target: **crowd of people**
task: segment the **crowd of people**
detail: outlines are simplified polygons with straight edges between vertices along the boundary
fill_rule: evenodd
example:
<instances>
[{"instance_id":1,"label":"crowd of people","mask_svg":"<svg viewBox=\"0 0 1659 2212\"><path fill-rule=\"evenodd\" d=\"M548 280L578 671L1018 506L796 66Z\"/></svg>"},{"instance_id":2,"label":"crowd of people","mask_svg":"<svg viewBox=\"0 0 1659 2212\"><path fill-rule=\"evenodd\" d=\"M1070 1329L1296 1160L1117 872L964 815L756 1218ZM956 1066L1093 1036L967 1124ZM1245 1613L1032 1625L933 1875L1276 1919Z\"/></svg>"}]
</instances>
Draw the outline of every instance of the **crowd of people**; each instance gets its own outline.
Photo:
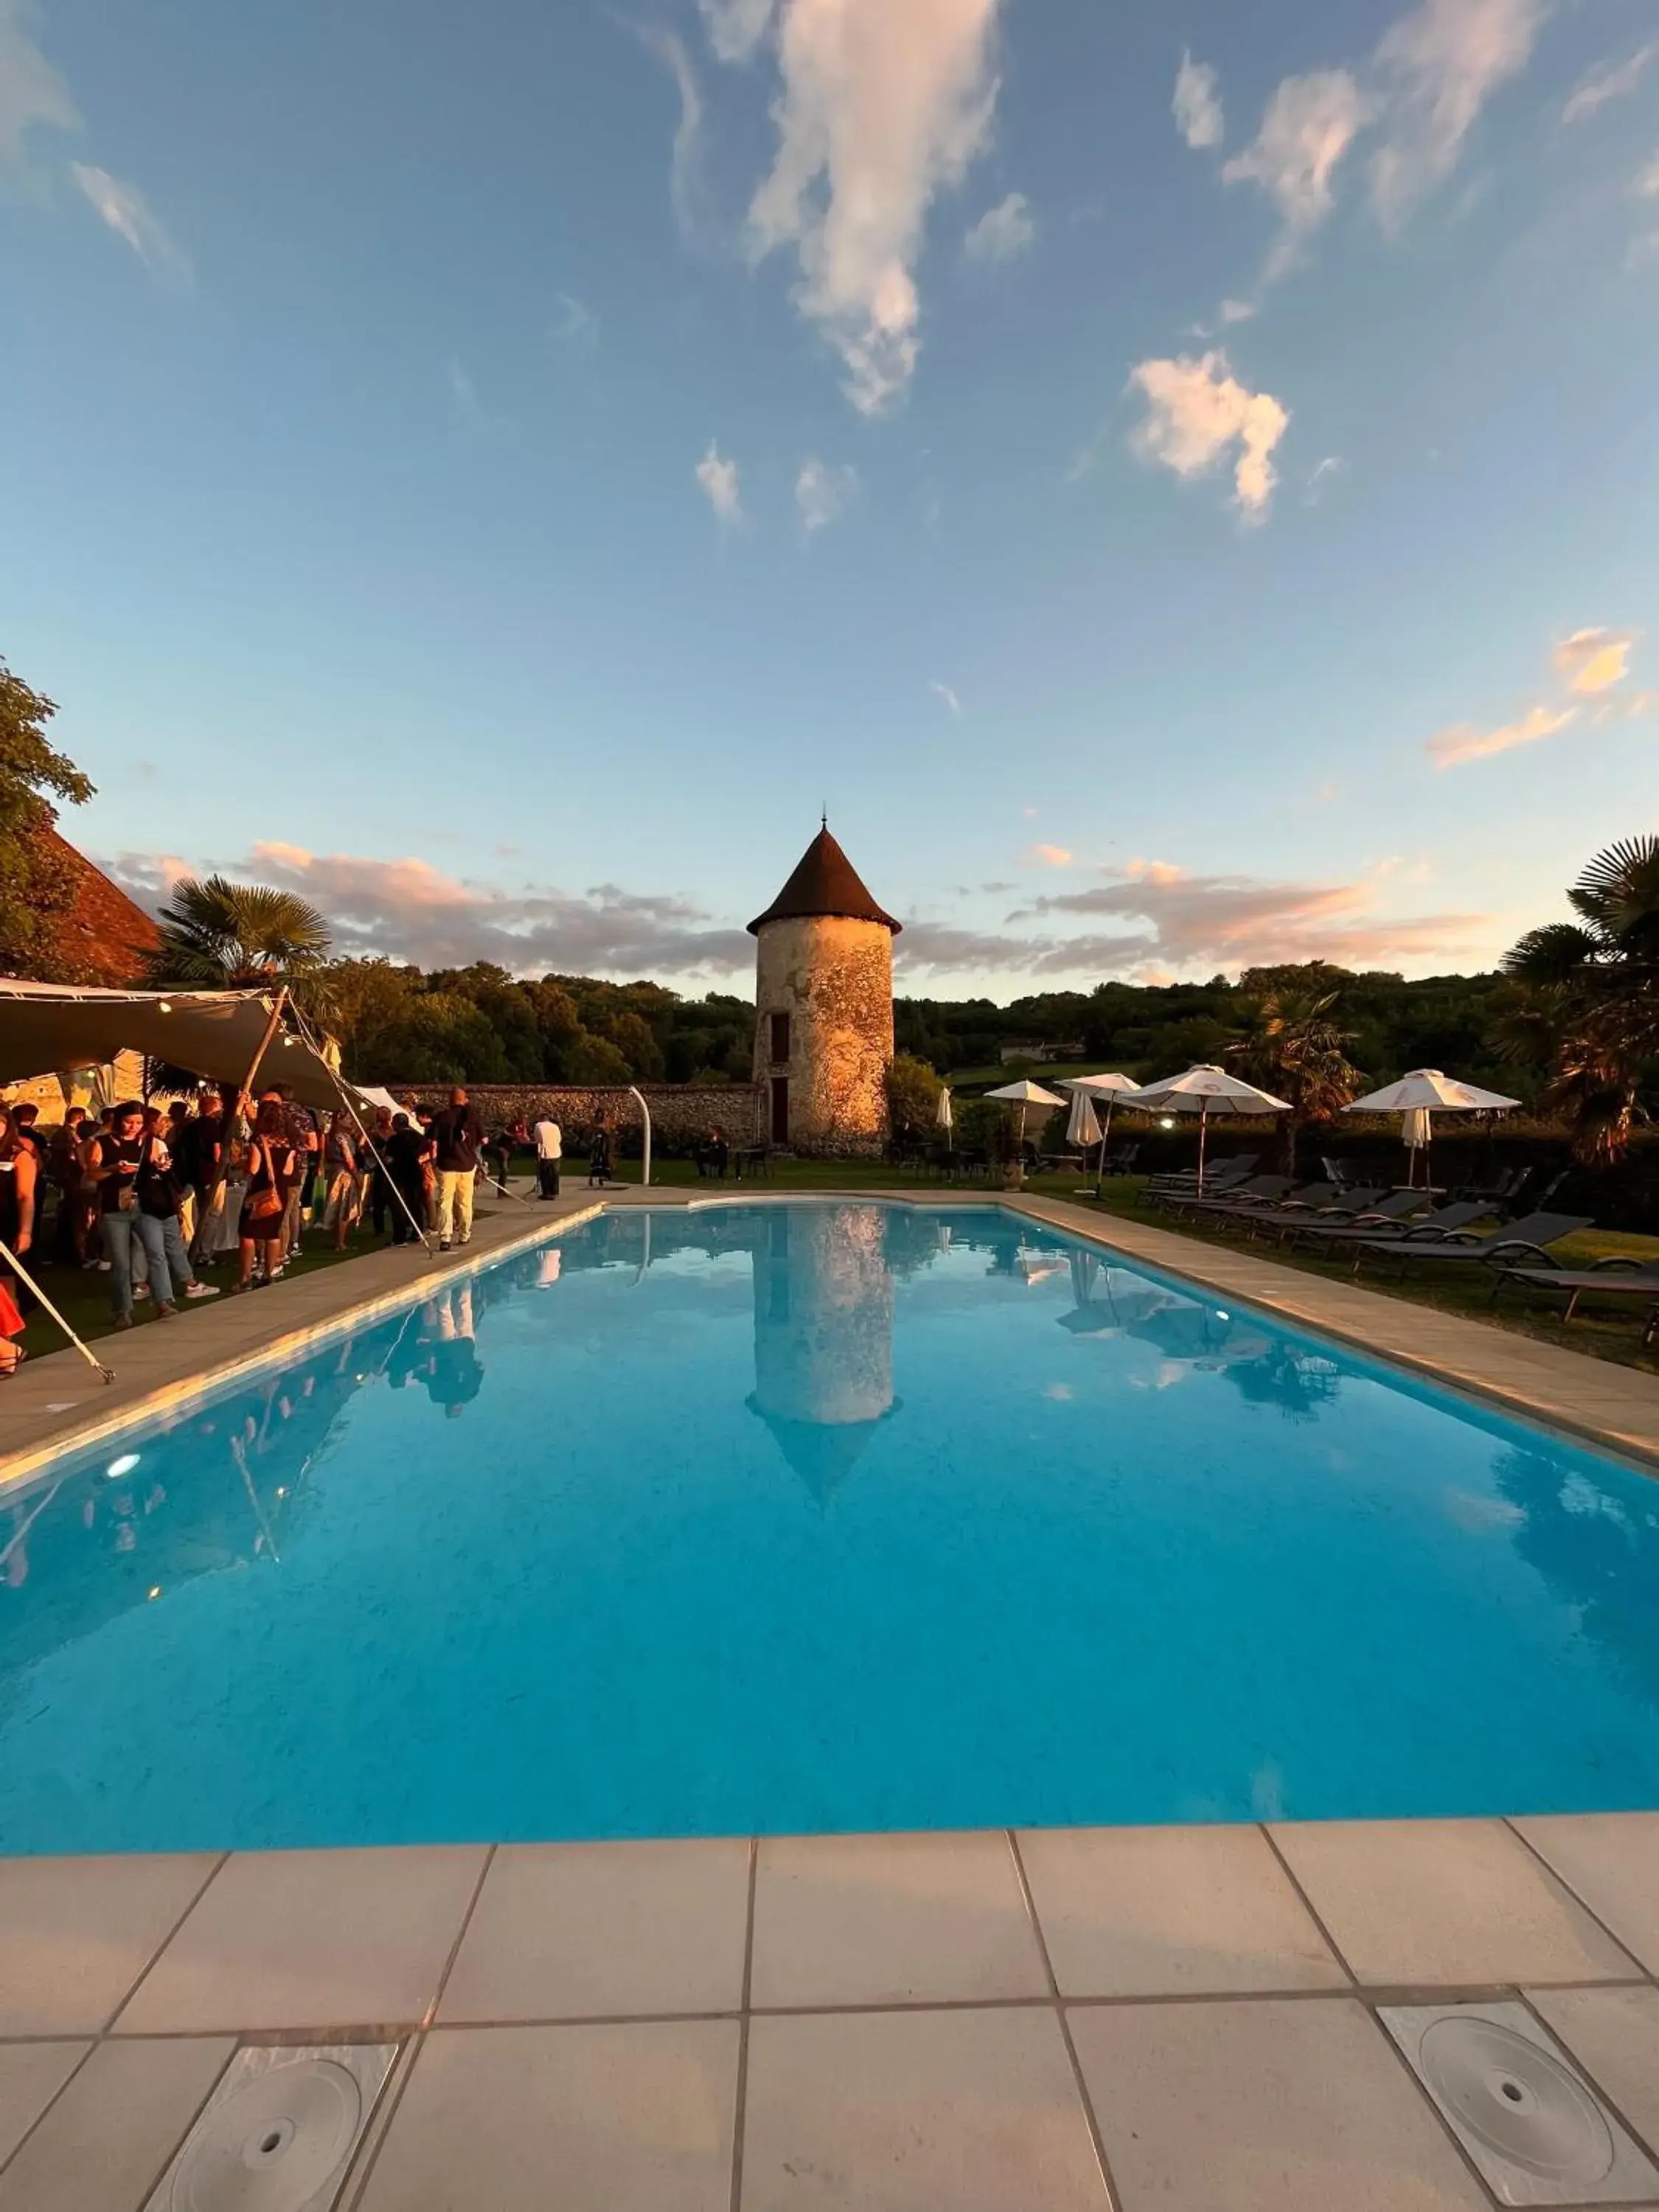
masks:
<instances>
[{"instance_id":1,"label":"crowd of people","mask_svg":"<svg viewBox=\"0 0 1659 2212\"><path fill-rule=\"evenodd\" d=\"M364 1120L345 1109L319 1115L295 1100L288 1086L273 1082L250 1094L216 1088L162 1105L128 1099L96 1112L72 1104L58 1125L42 1126L33 1103L0 1104L0 1242L27 1267L31 1250L106 1275L114 1327L130 1329L141 1304L167 1320L180 1304L220 1295L203 1271L234 1261L236 1272L224 1289L243 1292L277 1281L301 1249L305 1230L319 1227L344 1252L362 1226L398 1245L435 1239L440 1251L465 1247L472 1237L475 1190L481 1177L506 1190L518 1152L533 1152L538 1199L560 1196L564 1133L550 1110L531 1127L519 1118L488 1135L465 1091L457 1086L442 1109L383 1107ZM0 1380L15 1370L30 1291L0 1259ZM614 1179L611 1132L601 1123L588 1137L588 1182L603 1186Z\"/></svg>"}]
</instances>

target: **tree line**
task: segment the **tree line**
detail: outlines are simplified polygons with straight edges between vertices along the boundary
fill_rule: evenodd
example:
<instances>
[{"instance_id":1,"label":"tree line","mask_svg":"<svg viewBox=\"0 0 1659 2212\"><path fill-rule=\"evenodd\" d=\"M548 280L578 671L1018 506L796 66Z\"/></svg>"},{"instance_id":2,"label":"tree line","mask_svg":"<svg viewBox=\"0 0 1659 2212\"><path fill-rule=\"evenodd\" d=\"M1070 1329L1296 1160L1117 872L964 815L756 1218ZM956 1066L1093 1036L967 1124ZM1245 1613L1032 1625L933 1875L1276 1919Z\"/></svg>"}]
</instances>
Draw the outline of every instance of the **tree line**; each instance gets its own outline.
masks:
<instances>
[{"instance_id":1,"label":"tree line","mask_svg":"<svg viewBox=\"0 0 1659 2212\"><path fill-rule=\"evenodd\" d=\"M1247 969L1238 980L1152 986L1104 980L1090 990L1029 994L1008 1003L902 997L895 1004L896 1046L920 1111L933 1079L995 1066L1007 1043L1048 1039L1080 1042L1085 1060L1146 1079L1199 1060L1232 1060L1264 1086L1296 1101L1297 1121L1323 1119L1355 1091L1425 1066L1510 1093L1570 1127L1578 1158L1601 1164L1618 1158L1659 1102L1659 836L1626 838L1594 857L1566 894L1575 918L1528 931L1494 973L1408 980L1393 972L1352 972L1321 961ZM717 992L690 999L648 980L622 983L558 972L527 980L488 962L429 972L380 958L336 958L326 919L294 893L213 878L178 883L160 913L161 941L149 964L154 982L223 988L287 981L302 1008L340 1042L344 1073L362 1081L604 1084L746 1081L751 1072L753 1007L745 998ZM94 787L46 734L56 706L0 662L0 975L83 982L64 918L74 891L52 837L58 803L84 804Z\"/></svg>"}]
</instances>

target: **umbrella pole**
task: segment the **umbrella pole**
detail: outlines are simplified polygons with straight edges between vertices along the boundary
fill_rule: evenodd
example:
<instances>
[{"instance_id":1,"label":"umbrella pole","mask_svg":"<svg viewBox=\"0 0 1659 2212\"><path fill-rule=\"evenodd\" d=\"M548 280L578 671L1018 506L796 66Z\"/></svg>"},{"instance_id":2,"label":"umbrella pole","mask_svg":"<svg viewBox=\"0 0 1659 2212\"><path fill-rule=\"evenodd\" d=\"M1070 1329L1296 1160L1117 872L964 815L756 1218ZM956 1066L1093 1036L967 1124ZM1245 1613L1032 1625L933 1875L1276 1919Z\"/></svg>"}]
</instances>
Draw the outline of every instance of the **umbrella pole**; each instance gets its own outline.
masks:
<instances>
[{"instance_id":1,"label":"umbrella pole","mask_svg":"<svg viewBox=\"0 0 1659 2212\"><path fill-rule=\"evenodd\" d=\"M1200 1125L1197 1170L1197 1195L1201 1198L1204 1192L1206 1141L1207 1118L1207 1100L1200 1100Z\"/></svg>"},{"instance_id":2,"label":"umbrella pole","mask_svg":"<svg viewBox=\"0 0 1659 2212\"><path fill-rule=\"evenodd\" d=\"M1096 1196L1097 1200L1103 1198L1103 1183L1114 1094L1109 1091L1106 1099L1106 1115L1101 1139Z\"/></svg>"}]
</instances>

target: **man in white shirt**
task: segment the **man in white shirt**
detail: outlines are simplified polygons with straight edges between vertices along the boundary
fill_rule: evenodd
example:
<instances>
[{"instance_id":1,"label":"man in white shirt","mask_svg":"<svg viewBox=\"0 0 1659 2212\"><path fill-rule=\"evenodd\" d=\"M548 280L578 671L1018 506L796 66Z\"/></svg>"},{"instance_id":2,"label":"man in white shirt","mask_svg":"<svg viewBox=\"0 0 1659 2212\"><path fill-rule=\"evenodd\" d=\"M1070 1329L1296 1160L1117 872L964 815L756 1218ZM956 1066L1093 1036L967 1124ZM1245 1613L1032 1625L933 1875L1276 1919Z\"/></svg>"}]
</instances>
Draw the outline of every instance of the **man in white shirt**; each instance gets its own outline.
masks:
<instances>
[{"instance_id":1,"label":"man in white shirt","mask_svg":"<svg viewBox=\"0 0 1659 2212\"><path fill-rule=\"evenodd\" d=\"M533 1133L536 1154L539 1199L554 1200L559 1197L562 1146L561 1127L547 1110L536 1123Z\"/></svg>"}]
</instances>

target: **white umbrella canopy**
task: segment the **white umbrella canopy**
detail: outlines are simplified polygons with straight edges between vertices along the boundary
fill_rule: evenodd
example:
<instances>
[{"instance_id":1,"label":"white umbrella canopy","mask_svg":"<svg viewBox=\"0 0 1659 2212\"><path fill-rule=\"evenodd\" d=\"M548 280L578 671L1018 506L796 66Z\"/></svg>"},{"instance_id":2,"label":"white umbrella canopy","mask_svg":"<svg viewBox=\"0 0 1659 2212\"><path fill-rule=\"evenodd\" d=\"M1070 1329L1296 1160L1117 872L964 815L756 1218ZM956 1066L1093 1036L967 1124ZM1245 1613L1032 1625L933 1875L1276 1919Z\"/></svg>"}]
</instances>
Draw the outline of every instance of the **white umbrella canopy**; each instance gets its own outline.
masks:
<instances>
[{"instance_id":1,"label":"white umbrella canopy","mask_svg":"<svg viewBox=\"0 0 1659 2212\"><path fill-rule=\"evenodd\" d=\"M1271 1095L1225 1070L1210 1064L1197 1064L1176 1077L1156 1081L1135 1091L1133 1100L1136 1104L1167 1104L1179 1110L1256 1113L1290 1111L1290 1103Z\"/></svg>"},{"instance_id":2,"label":"white umbrella canopy","mask_svg":"<svg viewBox=\"0 0 1659 2212\"><path fill-rule=\"evenodd\" d=\"M1018 1104L1020 1110L1018 1138L1022 1170L1026 1114L1029 1108L1034 1104L1054 1109L1065 1104L1066 1101L1026 1078L983 1094L989 1099Z\"/></svg>"},{"instance_id":3,"label":"white umbrella canopy","mask_svg":"<svg viewBox=\"0 0 1659 2212\"><path fill-rule=\"evenodd\" d=\"M1438 1070L1423 1069L1409 1073L1395 1082L1352 1102L1344 1109L1348 1112L1405 1112L1417 1109L1474 1111L1501 1111L1517 1106L1519 1100L1446 1077Z\"/></svg>"},{"instance_id":4,"label":"white umbrella canopy","mask_svg":"<svg viewBox=\"0 0 1659 2212\"><path fill-rule=\"evenodd\" d=\"M1519 1104L1519 1100L1449 1078L1437 1069L1419 1069L1351 1103L1344 1109L1348 1112L1400 1113L1402 1138L1411 1157L1407 1179L1414 1182L1419 1152L1426 1157L1431 1140L1433 1112L1504 1112Z\"/></svg>"},{"instance_id":5,"label":"white umbrella canopy","mask_svg":"<svg viewBox=\"0 0 1659 2212\"><path fill-rule=\"evenodd\" d=\"M1109 1072L1090 1076L1061 1079L1059 1087L1072 1092L1073 1098L1086 1097L1097 1104L1103 1100L1106 1113L1099 1131L1100 1149L1096 1194L1097 1198L1103 1194L1104 1167L1114 1103L1117 1097L1136 1091L1139 1087L1134 1079L1122 1073Z\"/></svg>"},{"instance_id":6,"label":"white umbrella canopy","mask_svg":"<svg viewBox=\"0 0 1659 2212\"><path fill-rule=\"evenodd\" d=\"M1066 1103L1065 1100L1027 1079L1022 1079L985 1093L988 1099L1018 1103L1023 1106L1037 1105L1056 1108Z\"/></svg>"},{"instance_id":7,"label":"white umbrella canopy","mask_svg":"<svg viewBox=\"0 0 1659 2212\"><path fill-rule=\"evenodd\" d=\"M940 1091L937 1105L935 1119L936 1126L948 1136L953 1130L953 1110L951 1092L948 1087L943 1087Z\"/></svg>"},{"instance_id":8,"label":"white umbrella canopy","mask_svg":"<svg viewBox=\"0 0 1659 2212\"><path fill-rule=\"evenodd\" d=\"M1212 1110L1224 1113L1274 1113L1291 1110L1290 1104L1216 1066L1199 1063L1175 1078L1149 1085L1133 1094L1132 1103L1138 1106L1156 1106L1199 1113L1200 1120L1196 1188L1203 1194L1207 1114Z\"/></svg>"}]
</instances>

